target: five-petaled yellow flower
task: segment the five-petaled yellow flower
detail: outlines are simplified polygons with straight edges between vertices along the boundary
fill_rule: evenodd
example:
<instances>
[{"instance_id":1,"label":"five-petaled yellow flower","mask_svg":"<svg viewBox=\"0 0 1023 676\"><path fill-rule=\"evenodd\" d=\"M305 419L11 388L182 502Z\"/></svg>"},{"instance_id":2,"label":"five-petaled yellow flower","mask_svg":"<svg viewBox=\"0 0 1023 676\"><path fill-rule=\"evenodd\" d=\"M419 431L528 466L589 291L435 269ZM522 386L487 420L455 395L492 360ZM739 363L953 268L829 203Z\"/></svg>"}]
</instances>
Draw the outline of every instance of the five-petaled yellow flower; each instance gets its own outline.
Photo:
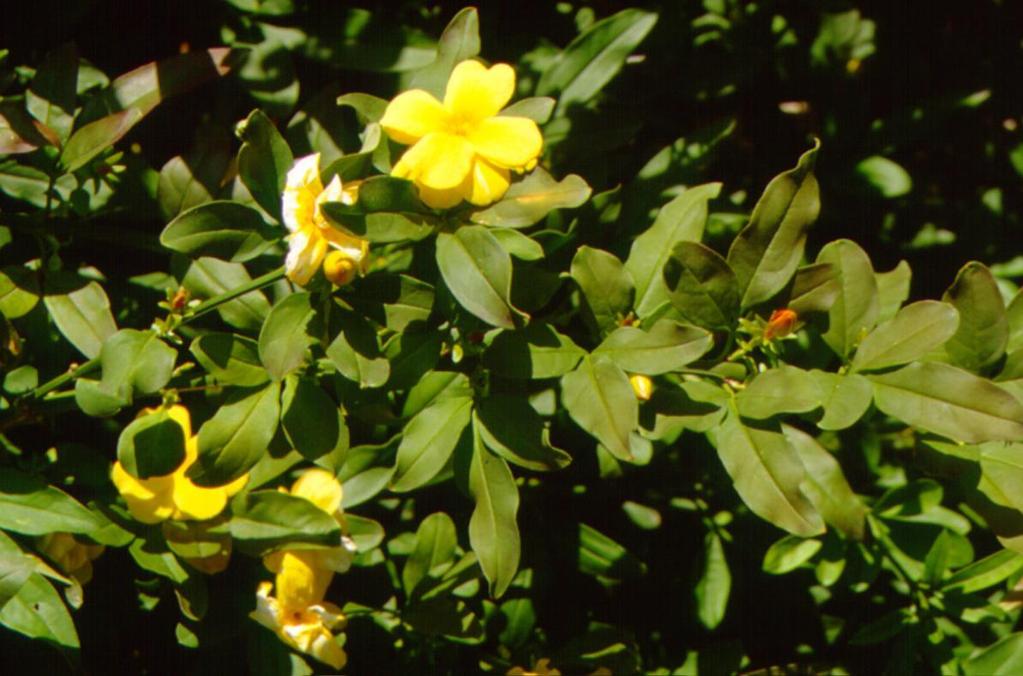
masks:
<instances>
[{"instance_id":1,"label":"five-petaled yellow flower","mask_svg":"<svg viewBox=\"0 0 1023 676\"><path fill-rule=\"evenodd\" d=\"M54 532L41 537L37 541L38 550L52 561L63 573L77 580L80 584L84 585L92 579L93 573L92 561L98 558L106 548L102 545L81 543L72 534L64 532Z\"/></svg>"},{"instance_id":2,"label":"five-petaled yellow flower","mask_svg":"<svg viewBox=\"0 0 1023 676\"><path fill-rule=\"evenodd\" d=\"M480 206L492 203L503 196L509 185L510 171L522 172L534 167L542 149L543 139L535 122L529 118L499 115L514 93L516 72L507 64L497 64L489 68L476 61L466 60L457 65L450 76L442 103L426 91L415 89L402 93L390 102L380 123L389 136L398 143L412 146L393 167L392 175L413 181L418 187L422 201L433 208L450 208L465 200Z\"/></svg>"},{"instance_id":3,"label":"five-petaled yellow flower","mask_svg":"<svg viewBox=\"0 0 1023 676\"><path fill-rule=\"evenodd\" d=\"M257 589L257 608L250 616L273 631L287 644L300 651L313 656L336 669L341 669L347 658L345 652L334 639L332 631L343 628L345 620L338 606L323 600L335 572L344 572L349 568L355 548L351 540L342 535L340 546L327 549L312 549L290 548L272 553L264 558L265 567L277 574L274 583L262 582ZM342 492L341 485L333 475L321 469L310 469L303 473L293 485L290 493L308 500L333 517L344 527L343 514L341 510ZM277 596L272 595L275 585Z\"/></svg>"},{"instance_id":4,"label":"five-petaled yellow flower","mask_svg":"<svg viewBox=\"0 0 1023 676\"><path fill-rule=\"evenodd\" d=\"M320 208L324 202L340 202L351 206L357 199L357 186L343 187L338 175L325 188L320 178L319 152L298 159L287 174L286 185L282 198L282 214L285 225L291 233L288 237L289 247L285 265L289 279L300 285L306 285L322 264L329 280L339 285L350 282L357 272L365 272L368 261L369 242L330 224Z\"/></svg>"},{"instance_id":5,"label":"five-petaled yellow flower","mask_svg":"<svg viewBox=\"0 0 1023 676\"><path fill-rule=\"evenodd\" d=\"M154 524L168 519L201 521L215 517L225 508L228 498L241 490L248 479L247 474L226 485L214 487L196 486L186 475L187 470L198 460L198 439L192 435L190 417L186 408L176 404L168 410L168 416L182 427L186 441L184 459L179 467L170 474L142 479L137 478L128 473L118 461L111 472L113 482L125 500L133 517L143 523ZM153 413L158 409L145 409L143 413Z\"/></svg>"}]
</instances>

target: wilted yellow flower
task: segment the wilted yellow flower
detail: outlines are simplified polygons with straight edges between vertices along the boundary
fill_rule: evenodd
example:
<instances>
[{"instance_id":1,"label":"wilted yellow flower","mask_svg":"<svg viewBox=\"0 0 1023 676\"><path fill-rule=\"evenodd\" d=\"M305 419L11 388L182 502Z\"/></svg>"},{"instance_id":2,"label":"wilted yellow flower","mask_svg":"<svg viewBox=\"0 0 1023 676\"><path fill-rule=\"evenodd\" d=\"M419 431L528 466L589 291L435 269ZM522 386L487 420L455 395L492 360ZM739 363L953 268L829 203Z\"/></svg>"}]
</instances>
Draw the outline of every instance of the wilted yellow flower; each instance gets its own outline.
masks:
<instances>
[{"instance_id":1,"label":"wilted yellow flower","mask_svg":"<svg viewBox=\"0 0 1023 676\"><path fill-rule=\"evenodd\" d=\"M259 585L257 592L257 608L249 616L276 633L281 640L291 647L314 657L335 669L341 669L347 661L347 656L343 648L335 641L332 631L342 629L345 624L344 616L336 605L325 602L305 604L294 598L288 596L286 591L279 589L277 598L272 596L273 583L264 582Z\"/></svg>"},{"instance_id":2,"label":"wilted yellow flower","mask_svg":"<svg viewBox=\"0 0 1023 676\"><path fill-rule=\"evenodd\" d=\"M198 439L191 434L190 416L186 408L180 405L173 405L168 411L168 416L182 427L186 441L184 459L179 467L170 474L144 479L137 478L128 473L119 462L115 463L112 472L112 480L126 502L129 510L134 518L143 523L154 524L168 519L185 520L204 520L214 518L225 508L228 498L242 489L248 478L247 474L224 486L210 487L196 486L186 475L187 470L198 460ZM146 409L142 413L153 413L158 409Z\"/></svg>"},{"instance_id":3,"label":"wilted yellow flower","mask_svg":"<svg viewBox=\"0 0 1023 676\"><path fill-rule=\"evenodd\" d=\"M91 580L93 573L92 561L98 558L106 548L102 545L96 544L87 544L77 541L72 534L63 532L56 532L47 534L39 538L36 543L39 551L54 563L57 568L83 585Z\"/></svg>"},{"instance_id":4,"label":"wilted yellow flower","mask_svg":"<svg viewBox=\"0 0 1023 676\"><path fill-rule=\"evenodd\" d=\"M216 574L228 568L233 547L233 542L229 533L210 532L227 520L222 518L203 522L163 521L162 532L166 541L176 547L175 551L192 567L206 574ZM186 555L194 552L195 556Z\"/></svg>"},{"instance_id":5,"label":"wilted yellow flower","mask_svg":"<svg viewBox=\"0 0 1023 676\"><path fill-rule=\"evenodd\" d=\"M489 68L476 61L466 60L455 67L448 81L443 103L426 91L415 89L402 93L390 102L380 123L389 136L399 143L412 146L393 168L392 175L413 181L418 187L422 201L433 208L449 208L465 200L477 205L486 205L501 198L509 186L510 170L521 172L534 167L542 149L543 139L535 122L529 118L498 115L514 94L516 73L508 64L497 64Z\"/></svg>"},{"instance_id":6,"label":"wilted yellow flower","mask_svg":"<svg viewBox=\"0 0 1023 676\"><path fill-rule=\"evenodd\" d=\"M352 269L364 272L368 261L369 242L330 224L321 210L321 205L326 202L339 202L350 205L354 204L357 198L357 189L353 186L344 188L338 175L324 188L320 176L319 164L320 154L316 153L298 159L287 174L286 185L282 198L282 212L285 225L291 233L288 237L289 249L285 264L289 279L300 285L306 285L327 257L328 249L333 248L338 255L351 262Z\"/></svg>"},{"instance_id":7,"label":"wilted yellow flower","mask_svg":"<svg viewBox=\"0 0 1023 676\"><path fill-rule=\"evenodd\" d=\"M629 381L637 398L641 401L646 401L651 398L653 390L653 384L650 378L644 375L637 374L630 376Z\"/></svg>"}]
</instances>

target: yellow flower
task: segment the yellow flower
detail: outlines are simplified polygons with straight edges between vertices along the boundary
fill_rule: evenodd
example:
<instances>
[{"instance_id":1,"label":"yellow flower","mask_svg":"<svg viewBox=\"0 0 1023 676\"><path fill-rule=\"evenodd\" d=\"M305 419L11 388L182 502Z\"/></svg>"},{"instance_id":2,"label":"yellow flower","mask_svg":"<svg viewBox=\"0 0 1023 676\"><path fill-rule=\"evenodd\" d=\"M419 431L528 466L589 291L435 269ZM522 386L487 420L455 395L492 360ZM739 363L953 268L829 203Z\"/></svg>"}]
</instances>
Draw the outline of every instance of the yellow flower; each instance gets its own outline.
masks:
<instances>
[{"instance_id":1,"label":"yellow flower","mask_svg":"<svg viewBox=\"0 0 1023 676\"><path fill-rule=\"evenodd\" d=\"M48 558L64 573L84 585L91 580L93 572L92 561L98 558L106 548L102 545L94 544L85 544L78 541L69 533L57 532L47 534L37 540L37 546L40 552Z\"/></svg>"},{"instance_id":2,"label":"yellow flower","mask_svg":"<svg viewBox=\"0 0 1023 676\"><path fill-rule=\"evenodd\" d=\"M641 401L647 401L651 398L653 390L653 384L650 378L644 375L635 374L630 377L629 381L637 398Z\"/></svg>"},{"instance_id":3,"label":"yellow flower","mask_svg":"<svg viewBox=\"0 0 1023 676\"><path fill-rule=\"evenodd\" d=\"M126 502L129 510L134 518L142 523L155 524L167 519L200 521L213 518L223 511L229 497L241 490L248 479L247 474L224 486L212 487L196 486L186 475L187 470L197 461L198 455L197 437L192 436L189 412L182 405L173 405L168 412L169 417L182 427L186 441L185 458L179 467L170 474L142 479L137 478L128 473L119 462L115 463L112 472L112 480ZM158 409L146 409L142 413L152 413Z\"/></svg>"},{"instance_id":4,"label":"yellow flower","mask_svg":"<svg viewBox=\"0 0 1023 676\"><path fill-rule=\"evenodd\" d=\"M335 641L332 630L344 628L345 617L336 605L325 602L313 603L306 605L297 602L278 589L279 599L272 596L273 584L265 581L259 585L257 592L257 608L249 616L276 633L283 642L295 649L312 656L335 669L341 669L347 661L347 656L343 648Z\"/></svg>"},{"instance_id":5,"label":"yellow flower","mask_svg":"<svg viewBox=\"0 0 1023 676\"><path fill-rule=\"evenodd\" d=\"M500 199L509 186L510 170L521 172L534 167L542 149L543 139L535 122L528 118L498 115L514 94L515 72L508 64L496 64L488 69L477 61L465 60L455 67L447 84L443 104L426 91L416 89L402 93L389 103L380 124L395 142L412 146L393 168L392 175L413 181L418 187L422 201L433 208L451 208L464 200L482 206Z\"/></svg>"},{"instance_id":6,"label":"yellow flower","mask_svg":"<svg viewBox=\"0 0 1023 676\"><path fill-rule=\"evenodd\" d=\"M287 174L286 185L282 198L282 209L284 224L291 233L288 237L289 251L285 262L288 278L300 285L306 285L324 261L330 247L352 263L352 268L364 272L368 263L369 243L349 232L344 232L331 225L321 210L321 205L326 202L339 202L350 205L354 204L357 198L356 186L343 187L338 175L325 188L321 182L319 168L319 152L298 159Z\"/></svg>"}]
</instances>

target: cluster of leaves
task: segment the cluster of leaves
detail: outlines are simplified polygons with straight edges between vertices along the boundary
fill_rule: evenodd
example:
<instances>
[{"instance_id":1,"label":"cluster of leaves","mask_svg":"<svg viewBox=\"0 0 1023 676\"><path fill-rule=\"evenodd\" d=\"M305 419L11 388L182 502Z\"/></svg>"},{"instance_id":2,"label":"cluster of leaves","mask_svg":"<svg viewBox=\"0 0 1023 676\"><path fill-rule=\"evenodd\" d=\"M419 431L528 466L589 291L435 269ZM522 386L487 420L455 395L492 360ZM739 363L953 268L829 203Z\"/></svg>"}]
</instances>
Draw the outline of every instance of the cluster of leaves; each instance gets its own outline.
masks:
<instances>
[{"instance_id":1,"label":"cluster of leaves","mask_svg":"<svg viewBox=\"0 0 1023 676\"><path fill-rule=\"evenodd\" d=\"M693 36L684 57L703 64L692 85L714 109L751 85L728 68L757 58L728 50L767 42L783 64L799 33L771 3L707 2L700 9L626 9L599 19L589 6L573 12L577 34L564 48L531 44L516 52L520 100L509 110L543 125L545 159L493 205L436 212L421 204L411 183L386 175L402 151L379 128L387 100L330 84L309 97L299 87L302 61L384 76L366 80L384 97L414 86L440 94L456 62L483 56L476 10L459 10L436 42L424 30L437 16L348 10L329 23L302 2L227 0L221 46L152 63L110 80L69 46L50 52L35 69L0 64L0 188L2 204L0 463L0 625L57 647L73 665L118 644L127 655L157 632L118 625L157 623L201 663L245 659L257 673L308 673L310 666L248 620L264 554L289 544L328 545L339 539L338 524L307 502L274 490L311 462L337 474L359 556L331 593L350 617L347 642L353 672L508 670L546 658L563 671L722 673L789 662L825 669L999 673L1023 661L1017 583L1023 571L1023 302L1007 278L974 261L959 269L941 299L909 302L912 278L906 261L879 273L867 252L849 238L807 248L821 208L817 163L845 138L829 123L795 167L767 181L744 175L700 184L737 128L725 117L648 155L634 137L645 121L625 94L681 57L662 45L680 24ZM294 158L321 152L324 180L361 181L356 205L326 204L327 215L371 243L370 274L339 290L320 277L303 290L284 281L280 193ZM250 474L222 519L199 528L182 521L155 528L132 520L108 478L113 459L139 478L165 474L182 464L184 439L161 413L135 418L141 406L177 400L189 406L198 429L199 460L188 473L197 485L220 485ZM241 88L260 106L228 133L237 116L226 102L198 128L193 149L153 169L142 153L113 147L169 96L195 100L199 85L234 103ZM808 53L814 65L854 75L872 56L875 23L852 10L822 15ZM104 594L88 592L39 558L35 536L65 531L110 548L95 565ZM912 184L896 161L879 154L855 158L856 173L885 200L905 198ZM228 570L212 579L187 563L229 542L236 554ZM776 624L779 610L795 621L752 634L753 617ZM799 323L779 331L771 317L786 308ZM971 96L927 114L983 105ZM632 384L636 377L652 381L652 397ZM897 203L883 231L899 230Z\"/></svg>"}]
</instances>

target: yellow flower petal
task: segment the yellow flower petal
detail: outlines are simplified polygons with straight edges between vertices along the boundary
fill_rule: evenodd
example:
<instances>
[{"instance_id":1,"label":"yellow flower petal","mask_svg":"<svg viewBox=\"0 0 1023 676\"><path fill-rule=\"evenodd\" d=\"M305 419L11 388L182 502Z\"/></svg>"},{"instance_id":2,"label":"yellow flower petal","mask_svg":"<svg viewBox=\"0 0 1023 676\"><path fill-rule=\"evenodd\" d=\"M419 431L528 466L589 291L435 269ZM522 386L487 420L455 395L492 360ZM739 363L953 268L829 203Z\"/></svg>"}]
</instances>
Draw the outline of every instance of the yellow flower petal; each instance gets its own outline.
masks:
<instances>
[{"instance_id":1,"label":"yellow flower petal","mask_svg":"<svg viewBox=\"0 0 1023 676\"><path fill-rule=\"evenodd\" d=\"M170 517L174 510L172 493L174 480L171 475L140 480L127 473L118 461L113 467L111 478L120 493L124 498L131 514L138 521L149 524L157 523Z\"/></svg>"},{"instance_id":2,"label":"yellow flower petal","mask_svg":"<svg viewBox=\"0 0 1023 676\"><path fill-rule=\"evenodd\" d=\"M467 60L461 62L454 68L447 84L444 101L444 105L453 116L465 120L479 120L497 115L513 96L515 85L515 72L508 64L496 64L488 69L477 61Z\"/></svg>"},{"instance_id":3,"label":"yellow flower petal","mask_svg":"<svg viewBox=\"0 0 1023 676\"><path fill-rule=\"evenodd\" d=\"M341 484L333 474L323 469L313 468L302 473L292 486L290 494L304 498L312 502L323 511L332 515L340 508L343 494Z\"/></svg>"},{"instance_id":4,"label":"yellow flower petal","mask_svg":"<svg viewBox=\"0 0 1023 676\"><path fill-rule=\"evenodd\" d=\"M507 169L497 167L481 157L478 157L474 165L472 191L468 199L474 205L483 206L496 201L502 197L509 187L510 175Z\"/></svg>"},{"instance_id":5,"label":"yellow flower petal","mask_svg":"<svg viewBox=\"0 0 1023 676\"><path fill-rule=\"evenodd\" d=\"M223 487L208 488L197 486L184 476L175 477L173 496L174 504L176 508L175 518L197 520L204 520L212 518L221 513L226 506L227 500L227 494Z\"/></svg>"},{"instance_id":6,"label":"yellow flower petal","mask_svg":"<svg viewBox=\"0 0 1023 676\"><path fill-rule=\"evenodd\" d=\"M288 278L302 286L306 285L320 266L327 250L327 241L316 227L309 227L296 232L289 237L289 250L285 263Z\"/></svg>"},{"instance_id":7,"label":"yellow flower petal","mask_svg":"<svg viewBox=\"0 0 1023 676\"><path fill-rule=\"evenodd\" d=\"M227 484L222 487L228 497L231 497L243 489L249 478L249 474L246 474Z\"/></svg>"},{"instance_id":8,"label":"yellow flower petal","mask_svg":"<svg viewBox=\"0 0 1023 676\"><path fill-rule=\"evenodd\" d=\"M285 188L282 198L282 215L286 227L293 232L299 231L304 227L312 224L315 215L317 198L323 191L323 186L319 176L319 153L314 153L297 160L287 175Z\"/></svg>"},{"instance_id":9,"label":"yellow flower petal","mask_svg":"<svg viewBox=\"0 0 1023 676\"><path fill-rule=\"evenodd\" d=\"M436 190L422 185L418 186L420 200L429 207L436 209L444 209L454 207L471 196L473 184L473 174L469 172L462 184L454 188L442 190Z\"/></svg>"},{"instance_id":10,"label":"yellow flower petal","mask_svg":"<svg viewBox=\"0 0 1023 676\"><path fill-rule=\"evenodd\" d=\"M442 132L435 132L427 135L406 152L392 170L392 174L400 178L407 178L422 186L438 190L443 190L457 187L464 181L471 170L474 156L473 146L465 138Z\"/></svg>"},{"instance_id":11,"label":"yellow flower petal","mask_svg":"<svg viewBox=\"0 0 1023 676\"><path fill-rule=\"evenodd\" d=\"M412 145L431 132L443 130L447 125L448 113L439 101L426 91L416 89L402 93L390 102L380 123L385 132L396 142L406 145Z\"/></svg>"},{"instance_id":12,"label":"yellow flower petal","mask_svg":"<svg viewBox=\"0 0 1023 676\"><path fill-rule=\"evenodd\" d=\"M277 597L285 610L303 609L313 604L321 602L333 577L333 571L317 567L318 559L313 554L313 550L301 550L299 551L286 551L281 558L279 571L276 576Z\"/></svg>"},{"instance_id":13,"label":"yellow flower petal","mask_svg":"<svg viewBox=\"0 0 1023 676\"><path fill-rule=\"evenodd\" d=\"M517 117L492 117L481 121L472 129L468 137L476 152L498 166L510 169L523 168L538 157L542 149L542 136L535 122L527 118Z\"/></svg>"}]
</instances>

